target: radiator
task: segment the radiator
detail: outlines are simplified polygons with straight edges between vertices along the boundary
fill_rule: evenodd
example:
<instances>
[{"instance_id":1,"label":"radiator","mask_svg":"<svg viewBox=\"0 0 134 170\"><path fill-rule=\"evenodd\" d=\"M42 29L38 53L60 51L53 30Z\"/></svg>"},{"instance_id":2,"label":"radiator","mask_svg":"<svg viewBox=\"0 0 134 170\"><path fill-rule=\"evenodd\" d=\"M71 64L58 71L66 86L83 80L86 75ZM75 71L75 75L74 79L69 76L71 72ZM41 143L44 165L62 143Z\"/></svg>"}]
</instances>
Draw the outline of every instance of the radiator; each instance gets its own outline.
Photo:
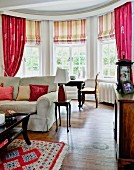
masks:
<instances>
[{"instance_id":1,"label":"radiator","mask_svg":"<svg viewBox=\"0 0 134 170\"><path fill-rule=\"evenodd\" d=\"M116 84L113 83L99 82L99 102L104 102L114 104L115 100L114 85Z\"/></svg>"}]
</instances>

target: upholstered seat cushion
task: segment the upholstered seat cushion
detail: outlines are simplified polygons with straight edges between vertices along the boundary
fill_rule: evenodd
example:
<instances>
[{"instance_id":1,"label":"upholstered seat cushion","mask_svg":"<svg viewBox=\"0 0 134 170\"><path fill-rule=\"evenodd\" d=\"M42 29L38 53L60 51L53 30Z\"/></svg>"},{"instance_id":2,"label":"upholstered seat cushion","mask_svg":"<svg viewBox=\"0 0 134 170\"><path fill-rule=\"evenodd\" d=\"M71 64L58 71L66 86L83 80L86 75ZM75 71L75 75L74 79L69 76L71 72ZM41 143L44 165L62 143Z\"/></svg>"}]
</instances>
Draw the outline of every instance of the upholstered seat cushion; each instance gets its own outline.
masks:
<instances>
[{"instance_id":1,"label":"upholstered seat cushion","mask_svg":"<svg viewBox=\"0 0 134 170\"><path fill-rule=\"evenodd\" d=\"M0 110L7 112L5 111L8 110L15 110L13 111L20 113L18 112L23 113L32 113L37 111L37 101L32 102L26 101L16 101L12 100L14 101L4 100L6 101L0 101Z\"/></svg>"}]
</instances>

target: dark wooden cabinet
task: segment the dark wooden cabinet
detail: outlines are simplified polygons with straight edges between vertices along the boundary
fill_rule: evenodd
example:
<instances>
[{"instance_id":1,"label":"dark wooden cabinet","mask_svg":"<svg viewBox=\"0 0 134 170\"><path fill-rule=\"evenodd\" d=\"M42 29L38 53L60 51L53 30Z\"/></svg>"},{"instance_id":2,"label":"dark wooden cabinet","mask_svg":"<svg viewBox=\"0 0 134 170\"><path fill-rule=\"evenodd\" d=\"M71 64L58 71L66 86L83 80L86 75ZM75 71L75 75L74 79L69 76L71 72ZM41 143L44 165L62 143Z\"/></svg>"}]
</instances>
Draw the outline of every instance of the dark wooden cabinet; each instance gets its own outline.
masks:
<instances>
[{"instance_id":1,"label":"dark wooden cabinet","mask_svg":"<svg viewBox=\"0 0 134 170\"><path fill-rule=\"evenodd\" d=\"M116 152L119 165L120 164L124 165L128 163L133 162L134 164L134 94L126 94L128 95L120 94L116 89L115 91L115 129L114 134L116 145Z\"/></svg>"}]
</instances>

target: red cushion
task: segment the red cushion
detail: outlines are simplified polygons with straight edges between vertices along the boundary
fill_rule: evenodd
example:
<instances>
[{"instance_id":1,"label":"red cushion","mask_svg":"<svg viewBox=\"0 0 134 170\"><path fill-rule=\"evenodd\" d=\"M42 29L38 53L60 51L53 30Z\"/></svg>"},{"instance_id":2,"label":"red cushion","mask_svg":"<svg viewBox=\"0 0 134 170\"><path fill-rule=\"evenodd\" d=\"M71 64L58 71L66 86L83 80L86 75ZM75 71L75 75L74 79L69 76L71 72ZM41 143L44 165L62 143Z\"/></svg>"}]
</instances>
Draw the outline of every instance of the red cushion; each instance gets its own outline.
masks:
<instances>
[{"instance_id":1,"label":"red cushion","mask_svg":"<svg viewBox=\"0 0 134 170\"><path fill-rule=\"evenodd\" d=\"M0 100L12 100L14 88L15 87L12 86L8 87L0 87Z\"/></svg>"},{"instance_id":2,"label":"red cushion","mask_svg":"<svg viewBox=\"0 0 134 170\"><path fill-rule=\"evenodd\" d=\"M47 94L48 90L48 85L31 85L30 83L29 87L30 85L30 97L29 101L35 101L41 96L45 94Z\"/></svg>"}]
</instances>

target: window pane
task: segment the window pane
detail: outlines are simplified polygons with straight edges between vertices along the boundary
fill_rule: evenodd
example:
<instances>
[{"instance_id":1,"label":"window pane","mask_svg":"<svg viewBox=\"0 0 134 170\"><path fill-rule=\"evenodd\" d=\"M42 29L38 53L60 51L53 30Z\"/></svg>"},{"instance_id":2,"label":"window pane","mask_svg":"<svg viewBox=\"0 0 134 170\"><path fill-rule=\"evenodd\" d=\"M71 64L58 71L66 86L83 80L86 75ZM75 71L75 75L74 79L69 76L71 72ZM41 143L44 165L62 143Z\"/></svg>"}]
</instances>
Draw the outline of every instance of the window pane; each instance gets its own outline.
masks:
<instances>
[{"instance_id":1,"label":"window pane","mask_svg":"<svg viewBox=\"0 0 134 170\"><path fill-rule=\"evenodd\" d=\"M109 64L108 57L104 57L103 59L103 63L104 65L108 65Z\"/></svg>"},{"instance_id":2,"label":"window pane","mask_svg":"<svg viewBox=\"0 0 134 170\"><path fill-rule=\"evenodd\" d=\"M39 75L39 49L34 47L26 47L24 51L24 56L25 60L24 58L25 64L25 75L32 76Z\"/></svg>"},{"instance_id":3,"label":"window pane","mask_svg":"<svg viewBox=\"0 0 134 170\"><path fill-rule=\"evenodd\" d=\"M116 53L115 52L116 48L115 50L115 45L116 44L113 43L109 44L109 49L110 53L109 51L110 55L110 63L111 65L115 65L115 61L116 55L115 56Z\"/></svg>"},{"instance_id":4,"label":"window pane","mask_svg":"<svg viewBox=\"0 0 134 170\"><path fill-rule=\"evenodd\" d=\"M79 55L78 57L74 57L73 60L73 65L79 65Z\"/></svg>"},{"instance_id":5,"label":"window pane","mask_svg":"<svg viewBox=\"0 0 134 170\"><path fill-rule=\"evenodd\" d=\"M69 66L69 47L56 47L56 59L57 67L64 68L64 66Z\"/></svg>"},{"instance_id":6,"label":"window pane","mask_svg":"<svg viewBox=\"0 0 134 170\"><path fill-rule=\"evenodd\" d=\"M108 53L109 49L108 48L108 44L103 44L102 48L103 52L103 56L106 57L108 57Z\"/></svg>"},{"instance_id":7,"label":"window pane","mask_svg":"<svg viewBox=\"0 0 134 170\"><path fill-rule=\"evenodd\" d=\"M111 77L115 77L116 71L115 62L116 64L116 56L117 58L116 51L116 46L115 41L108 41L106 42L102 42L102 65L103 73L103 77L107 77L107 78Z\"/></svg>"},{"instance_id":8,"label":"window pane","mask_svg":"<svg viewBox=\"0 0 134 170\"><path fill-rule=\"evenodd\" d=\"M59 57L57 57L57 63L58 65L62 65L62 59L59 55Z\"/></svg>"},{"instance_id":9,"label":"window pane","mask_svg":"<svg viewBox=\"0 0 134 170\"><path fill-rule=\"evenodd\" d=\"M115 76L115 73L116 69L117 68L114 67L110 68L110 76L113 77Z\"/></svg>"},{"instance_id":10,"label":"window pane","mask_svg":"<svg viewBox=\"0 0 134 170\"><path fill-rule=\"evenodd\" d=\"M110 55L110 63L111 65L115 65L115 55Z\"/></svg>"},{"instance_id":11,"label":"window pane","mask_svg":"<svg viewBox=\"0 0 134 170\"><path fill-rule=\"evenodd\" d=\"M108 48L108 44L105 44L102 46L102 50L103 54L102 53L103 57L103 63L104 65L108 65L109 61L108 56L109 55L108 50L109 52Z\"/></svg>"},{"instance_id":12,"label":"window pane","mask_svg":"<svg viewBox=\"0 0 134 170\"><path fill-rule=\"evenodd\" d=\"M79 73L82 69L83 66L85 69L86 63L86 45L81 44L83 45L77 44L79 45L73 44L60 45L62 44L58 45L56 45L56 61L57 67L64 68L68 70L70 75L73 75L71 74L78 76Z\"/></svg>"},{"instance_id":13,"label":"window pane","mask_svg":"<svg viewBox=\"0 0 134 170\"><path fill-rule=\"evenodd\" d=\"M80 55L80 65L86 65L86 55L82 55L81 57Z\"/></svg>"},{"instance_id":14,"label":"window pane","mask_svg":"<svg viewBox=\"0 0 134 170\"><path fill-rule=\"evenodd\" d=\"M104 76L108 76L108 68L104 68L103 70L103 74Z\"/></svg>"},{"instance_id":15,"label":"window pane","mask_svg":"<svg viewBox=\"0 0 134 170\"><path fill-rule=\"evenodd\" d=\"M63 64L65 65L69 65L69 53L67 56L66 54L63 58Z\"/></svg>"},{"instance_id":16,"label":"window pane","mask_svg":"<svg viewBox=\"0 0 134 170\"><path fill-rule=\"evenodd\" d=\"M77 75L78 77L78 74L81 72L82 68L81 70L82 65L84 68L86 65L86 46L82 46L84 45L80 46L72 47L72 51L73 63L73 74Z\"/></svg>"},{"instance_id":17,"label":"window pane","mask_svg":"<svg viewBox=\"0 0 134 170\"><path fill-rule=\"evenodd\" d=\"M40 50L40 46L26 45L24 49L23 59L22 60L20 68L16 76L24 77L25 76L39 76L41 72L39 65L40 59L39 61Z\"/></svg>"},{"instance_id":18,"label":"window pane","mask_svg":"<svg viewBox=\"0 0 134 170\"><path fill-rule=\"evenodd\" d=\"M73 73L74 75L78 75L79 67L74 67L73 69Z\"/></svg>"}]
</instances>

